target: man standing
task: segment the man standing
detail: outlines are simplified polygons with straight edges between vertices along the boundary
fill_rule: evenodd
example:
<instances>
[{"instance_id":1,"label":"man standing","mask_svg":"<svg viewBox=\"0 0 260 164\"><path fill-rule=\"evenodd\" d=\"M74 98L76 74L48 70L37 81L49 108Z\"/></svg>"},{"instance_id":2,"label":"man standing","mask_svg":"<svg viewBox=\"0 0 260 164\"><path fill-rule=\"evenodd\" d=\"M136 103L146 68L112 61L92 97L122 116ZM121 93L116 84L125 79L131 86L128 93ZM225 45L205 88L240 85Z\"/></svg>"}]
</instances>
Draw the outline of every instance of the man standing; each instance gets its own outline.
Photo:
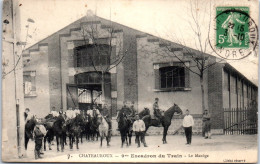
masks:
<instances>
[{"instance_id":1,"label":"man standing","mask_svg":"<svg viewBox=\"0 0 260 164\"><path fill-rule=\"evenodd\" d=\"M133 124L133 131L134 131L136 135L136 139L138 144L138 147L140 147L140 139L141 137L141 141L144 145L144 147L147 147L145 140L145 124L139 117L139 115L136 115L136 120Z\"/></svg>"},{"instance_id":2,"label":"man standing","mask_svg":"<svg viewBox=\"0 0 260 164\"><path fill-rule=\"evenodd\" d=\"M34 133L35 145L35 149L34 151L35 155L35 159L42 158L40 154L41 154L40 151L42 147L42 143L43 139L47 132L46 131L45 127L42 125L40 124L42 123L37 123L34 129Z\"/></svg>"},{"instance_id":3,"label":"man standing","mask_svg":"<svg viewBox=\"0 0 260 164\"><path fill-rule=\"evenodd\" d=\"M194 125L194 121L192 116L189 114L189 110L187 108L186 113L186 114L183 120L183 125L186 137L187 143L185 143L190 145L191 144L192 134L192 126Z\"/></svg>"},{"instance_id":4,"label":"man standing","mask_svg":"<svg viewBox=\"0 0 260 164\"><path fill-rule=\"evenodd\" d=\"M210 140L211 138L211 132L210 134L211 128L210 117L211 117L209 113L208 112L207 108L204 112L202 120L203 120L203 131L205 134L205 139L209 138Z\"/></svg>"}]
</instances>

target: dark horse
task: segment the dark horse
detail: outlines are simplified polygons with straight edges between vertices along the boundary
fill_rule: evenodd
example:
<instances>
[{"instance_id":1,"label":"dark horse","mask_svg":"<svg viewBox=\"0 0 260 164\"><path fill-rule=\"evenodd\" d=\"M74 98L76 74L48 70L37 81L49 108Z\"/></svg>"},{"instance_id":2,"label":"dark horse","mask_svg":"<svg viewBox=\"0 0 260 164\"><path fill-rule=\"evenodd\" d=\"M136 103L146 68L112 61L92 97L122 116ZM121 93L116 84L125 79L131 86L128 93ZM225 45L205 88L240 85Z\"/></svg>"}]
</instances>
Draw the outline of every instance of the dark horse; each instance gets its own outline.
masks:
<instances>
[{"instance_id":1,"label":"dark horse","mask_svg":"<svg viewBox=\"0 0 260 164\"><path fill-rule=\"evenodd\" d=\"M160 124L161 123L164 128L163 135L163 140L162 138L163 144L167 143L166 138L167 133L168 129L171 124L171 121L173 117L174 113L176 113L180 115L183 113L179 106L176 104L173 105L173 106L168 109L168 110L164 112L164 116L161 116L160 120L159 121L155 119L151 119L151 117L152 116L148 115L144 117L143 118L144 124L145 122L146 130L144 131L147 131L150 126L153 126L158 127Z\"/></svg>"},{"instance_id":2,"label":"dark horse","mask_svg":"<svg viewBox=\"0 0 260 164\"><path fill-rule=\"evenodd\" d=\"M150 115L150 110L148 108L144 108L144 110L143 110L138 114L140 119L142 119L144 116L149 115Z\"/></svg>"},{"instance_id":3,"label":"dark horse","mask_svg":"<svg viewBox=\"0 0 260 164\"><path fill-rule=\"evenodd\" d=\"M32 118L26 122L25 127L25 134L24 132L25 136L25 150L27 150L28 143L30 138L32 139L33 137L33 131L35 126L37 122L35 116L32 116Z\"/></svg>"},{"instance_id":4,"label":"dark horse","mask_svg":"<svg viewBox=\"0 0 260 164\"><path fill-rule=\"evenodd\" d=\"M132 129L132 123L130 119L127 119L126 114L123 112L119 112L117 119L118 124L118 128L120 132L122 144L121 145L122 148L125 141L128 147L127 135L129 139L129 145L131 145Z\"/></svg>"},{"instance_id":5,"label":"dark horse","mask_svg":"<svg viewBox=\"0 0 260 164\"><path fill-rule=\"evenodd\" d=\"M99 132L98 130L99 124L97 116L91 117L90 116L88 117L89 121L87 129L88 127L88 138L90 138L93 142L95 139L96 136L96 141L97 141L99 136Z\"/></svg>"},{"instance_id":6,"label":"dark horse","mask_svg":"<svg viewBox=\"0 0 260 164\"><path fill-rule=\"evenodd\" d=\"M73 149L73 143L75 140L76 144L76 148L79 149L78 142L79 144L79 138L81 135L82 131L82 127L84 124L84 120L83 115L79 114L77 115L76 116L76 117L70 120L68 120L67 125L67 129L69 137L70 150L71 149Z\"/></svg>"},{"instance_id":7,"label":"dark horse","mask_svg":"<svg viewBox=\"0 0 260 164\"><path fill-rule=\"evenodd\" d=\"M59 145L61 145L61 150L63 153L64 149L64 144L65 128L65 122L64 115L62 114L60 115L59 115L53 124L53 131L55 138L56 136L57 147L57 151L59 151Z\"/></svg>"},{"instance_id":8,"label":"dark horse","mask_svg":"<svg viewBox=\"0 0 260 164\"><path fill-rule=\"evenodd\" d=\"M46 151L46 141L48 141L49 150L53 150L51 148L51 143L54 139L54 136L53 125L57 118L58 117L54 117L52 116L54 115L51 114L47 115L44 119L44 123L43 123L47 131L47 133L45 137L44 138L44 151Z\"/></svg>"},{"instance_id":9,"label":"dark horse","mask_svg":"<svg viewBox=\"0 0 260 164\"><path fill-rule=\"evenodd\" d=\"M86 135L86 140L90 139L89 138L90 128L90 115L89 115L85 113L81 113L81 114L83 118L83 123L81 127L82 131L80 136L81 138L81 143L83 143L83 135Z\"/></svg>"}]
</instances>

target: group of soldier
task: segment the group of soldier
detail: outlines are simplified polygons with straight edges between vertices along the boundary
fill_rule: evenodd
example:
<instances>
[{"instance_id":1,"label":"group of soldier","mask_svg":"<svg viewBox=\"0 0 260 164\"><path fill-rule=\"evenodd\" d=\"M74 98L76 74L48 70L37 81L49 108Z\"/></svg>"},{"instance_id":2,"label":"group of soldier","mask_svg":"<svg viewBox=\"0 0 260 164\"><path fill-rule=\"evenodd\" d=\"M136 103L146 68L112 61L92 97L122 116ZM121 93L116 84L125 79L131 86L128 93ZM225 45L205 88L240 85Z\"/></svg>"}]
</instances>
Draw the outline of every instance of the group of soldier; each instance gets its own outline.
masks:
<instances>
[{"instance_id":1,"label":"group of soldier","mask_svg":"<svg viewBox=\"0 0 260 164\"><path fill-rule=\"evenodd\" d=\"M105 118L109 126L109 128L110 132L112 127L111 122L111 117L107 104L105 104L104 103L103 108L98 108L97 104L93 104L90 108L90 106L86 109L88 110L79 110L79 108L77 107L73 109L74 108L70 108L66 111L65 112L61 111L57 112L54 106L52 108L49 114L54 118L58 119L56 120L61 119L70 120L74 118L79 114L84 113L84 114L88 114L91 118L98 117L101 115ZM47 134L47 130L46 129L43 125L42 123L42 119L38 118L36 118L37 122L33 130L33 138L35 142L35 150L34 148L35 159L42 158L42 156L40 155L44 154L42 151L42 144L44 136ZM24 114L24 119L26 124L33 116L37 117L31 113L29 108L26 108Z\"/></svg>"},{"instance_id":2,"label":"group of soldier","mask_svg":"<svg viewBox=\"0 0 260 164\"><path fill-rule=\"evenodd\" d=\"M107 104L103 104L103 108L98 107L98 105L94 104L92 106L88 106L86 110L80 110L76 107L75 109L70 108L65 112L62 111L58 112L56 111L55 107L52 108L50 113L53 117L57 117L57 119L60 117L65 116L66 121L67 120L75 118L78 114L85 113L83 114L88 114L91 118L98 117L101 115L105 118L109 126L109 130L110 132L112 128L111 121L111 115L109 110ZM145 125L143 121L139 118L137 110L135 110L134 105L134 101L132 101L130 106L128 106L127 101L124 101L121 109L120 112L124 112L127 118L131 120L132 120L133 126L133 131L135 132L137 140L138 146L139 148L140 146L140 139L142 143L143 142L145 147L147 147L146 143L145 142ZM46 130L42 124L38 123L35 127L33 131L33 133L35 141L35 156L36 158L40 158L43 137L47 134ZM210 115L208 111L209 110L205 110L203 114L203 128L202 132L205 139L209 138L211 137L210 128ZM150 112L152 118L155 119L160 119L160 116L163 116L163 111L160 110L159 105L159 99L155 97L155 101L153 105L153 111ZM188 129L194 124L192 124L187 127L184 127L186 136L187 138L187 144L190 144L191 140L192 130ZM26 123L32 116L32 115L27 107L24 113L25 121ZM191 117L188 111L186 112L188 112L185 117L187 118ZM184 120L184 125L185 123L185 118Z\"/></svg>"}]
</instances>

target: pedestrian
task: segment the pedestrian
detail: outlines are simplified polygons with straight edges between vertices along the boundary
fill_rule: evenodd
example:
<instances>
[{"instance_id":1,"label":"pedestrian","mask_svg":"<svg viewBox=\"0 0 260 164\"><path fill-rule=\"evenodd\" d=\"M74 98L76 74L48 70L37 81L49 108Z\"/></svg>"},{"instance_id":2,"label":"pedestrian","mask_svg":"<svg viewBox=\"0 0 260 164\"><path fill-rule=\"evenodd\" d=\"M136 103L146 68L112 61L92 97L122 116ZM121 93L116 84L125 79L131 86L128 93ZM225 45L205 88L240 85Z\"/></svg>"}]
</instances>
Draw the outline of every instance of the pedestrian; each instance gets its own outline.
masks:
<instances>
[{"instance_id":1,"label":"pedestrian","mask_svg":"<svg viewBox=\"0 0 260 164\"><path fill-rule=\"evenodd\" d=\"M41 153L42 145L43 139L47 132L46 131L45 127L39 123L37 123L34 129L33 134L34 134L35 146L34 155L35 153L35 159L42 158Z\"/></svg>"},{"instance_id":2,"label":"pedestrian","mask_svg":"<svg viewBox=\"0 0 260 164\"><path fill-rule=\"evenodd\" d=\"M194 125L194 121L192 116L189 114L189 110L187 108L186 113L186 114L183 120L183 125L184 129L187 142L186 144L190 144L189 145L191 144L192 134L192 126Z\"/></svg>"},{"instance_id":3,"label":"pedestrian","mask_svg":"<svg viewBox=\"0 0 260 164\"><path fill-rule=\"evenodd\" d=\"M135 132L137 143L138 143L138 147L140 147L140 138L141 140L141 141L144 145L144 147L148 147L145 140L145 125L144 121L140 119L139 115L137 113L136 117L136 121L133 124L133 131Z\"/></svg>"},{"instance_id":4,"label":"pedestrian","mask_svg":"<svg viewBox=\"0 0 260 164\"><path fill-rule=\"evenodd\" d=\"M203 118L202 117L203 121L203 126L204 124L203 129L203 131L205 135L205 139L211 139L211 126L210 117L211 117L207 109L204 111Z\"/></svg>"}]
</instances>

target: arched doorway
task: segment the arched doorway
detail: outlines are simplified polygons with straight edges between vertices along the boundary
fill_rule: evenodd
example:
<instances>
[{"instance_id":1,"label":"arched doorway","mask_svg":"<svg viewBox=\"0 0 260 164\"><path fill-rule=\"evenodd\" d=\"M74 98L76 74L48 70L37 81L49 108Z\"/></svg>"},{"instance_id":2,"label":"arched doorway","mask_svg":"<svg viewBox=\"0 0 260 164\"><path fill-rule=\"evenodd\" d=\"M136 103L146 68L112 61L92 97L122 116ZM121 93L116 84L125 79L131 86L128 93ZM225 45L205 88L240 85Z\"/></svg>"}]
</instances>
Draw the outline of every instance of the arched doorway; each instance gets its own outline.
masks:
<instances>
[{"instance_id":1,"label":"arched doorway","mask_svg":"<svg viewBox=\"0 0 260 164\"><path fill-rule=\"evenodd\" d=\"M102 83L101 72L85 72L83 73L77 74L74 76L75 80L75 84L69 85L68 83L67 88L67 107L70 108L77 108L77 107L81 110L85 110L92 106L95 102L100 108L102 104L101 93L102 95ZM104 74L104 95L106 103L111 104L111 77L109 72L108 72Z\"/></svg>"}]
</instances>

